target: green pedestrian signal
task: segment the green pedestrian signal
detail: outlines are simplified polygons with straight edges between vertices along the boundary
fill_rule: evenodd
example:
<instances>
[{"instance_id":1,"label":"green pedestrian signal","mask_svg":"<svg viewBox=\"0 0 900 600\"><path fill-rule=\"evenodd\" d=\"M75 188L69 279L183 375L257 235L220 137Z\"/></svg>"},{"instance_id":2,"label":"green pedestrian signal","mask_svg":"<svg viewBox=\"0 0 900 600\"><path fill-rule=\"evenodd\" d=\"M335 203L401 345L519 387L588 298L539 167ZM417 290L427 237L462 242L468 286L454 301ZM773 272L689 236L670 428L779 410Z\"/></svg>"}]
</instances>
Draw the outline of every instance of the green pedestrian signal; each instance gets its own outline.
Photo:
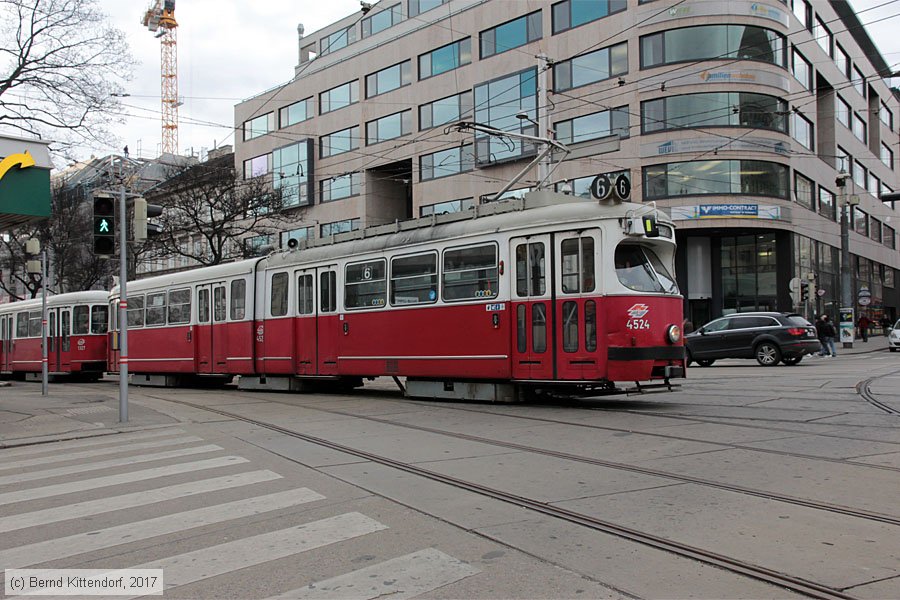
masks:
<instances>
[{"instance_id":1,"label":"green pedestrian signal","mask_svg":"<svg viewBox=\"0 0 900 600\"><path fill-rule=\"evenodd\" d=\"M95 219L95 234L104 235L114 235L113 219L109 217L99 217Z\"/></svg>"},{"instance_id":2,"label":"green pedestrian signal","mask_svg":"<svg viewBox=\"0 0 900 600\"><path fill-rule=\"evenodd\" d=\"M99 256L112 257L115 253L115 203L113 199L109 197L95 197L93 200L93 235L94 241L93 245L94 253Z\"/></svg>"}]
</instances>

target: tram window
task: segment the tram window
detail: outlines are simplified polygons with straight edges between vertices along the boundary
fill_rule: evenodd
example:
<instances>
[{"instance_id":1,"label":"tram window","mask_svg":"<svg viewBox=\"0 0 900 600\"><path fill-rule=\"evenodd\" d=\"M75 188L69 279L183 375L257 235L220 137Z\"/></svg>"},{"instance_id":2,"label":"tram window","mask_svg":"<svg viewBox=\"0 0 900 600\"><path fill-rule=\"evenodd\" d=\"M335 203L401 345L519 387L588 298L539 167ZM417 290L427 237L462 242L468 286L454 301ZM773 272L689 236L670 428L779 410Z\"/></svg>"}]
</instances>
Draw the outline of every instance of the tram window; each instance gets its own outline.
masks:
<instances>
[{"instance_id":1,"label":"tram window","mask_svg":"<svg viewBox=\"0 0 900 600\"><path fill-rule=\"evenodd\" d=\"M213 291L214 307L214 318L215 322L221 322L226 320L226 291L225 287L220 285L215 287Z\"/></svg>"},{"instance_id":2,"label":"tram window","mask_svg":"<svg viewBox=\"0 0 900 600\"><path fill-rule=\"evenodd\" d=\"M209 302L209 288L202 288L197 290L198 314L198 323L209 323L210 319Z\"/></svg>"},{"instance_id":3,"label":"tram window","mask_svg":"<svg viewBox=\"0 0 900 600\"><path fill-rule=\"evenodd\" d=\"M118 312L117 307L118 301L114 300L109 302L109 331L118 331Z\"/></svg>"},{"instance_id":4,"label":"tram window","mask_svg":"<svg viewBox=\"0 0 900 600\"><path fill-rule=\"evenodd\" d=\"M437 301L437 255L433 253L394 258L391 262L391 305L404 305L432 303Z\"/></svg>"},{"instance_id":5,"label":"tram window","mask_svg":"<svg viewBox=\"0 0 900 600\"><path fill-rule=\"evenodd\" d=\"M576 302L572 301L563 302L562 314L563 318L563 347L565 352L574 352L578 351L579 344L578 337L579 330L578 315L578 306Z\"/></svg>"},{"instance_id":6,"label":"tram window","mask_svg":"<svg viewBox=\"0 0 900 600\"><path fill-rule=\"evenodd\" d=\"M320 273L320 310L323 314L337 311L336 290L336 271L328 271Z\"/></svg>"},{"instance_id":7,"label":"tram window","mask_svg":"<svg viewBox=\"0 0 900 600\"><path fill-rule=\"evenodd\" d=\"M271 281L271 286L270 311L272 317L286 316L288 309L288 274L283 272L273 274Z\"/></svg>"},{"instance_id":8,"label":"tram window","mask_svg":"<svg viewBox=\"0 0 900 600\"><path fill-rule=\"evenodd\" d=\"M594 268L594 240L590 237L564 239L561 245L562 265L562 293L580 293L593 291L595 287Z\"/></svg>"},{"instance_id":9,"label":"tram window","mask_svg":"<svg viewBox=\"0 0 900 600\"><path fill-rule=\"evenodd\" d=\"M313 277L310 273L298 276L298 314L303 315L314 314L314 300Z\"/></svg>"},{"instance_id":10,"label":"tram window","mask_svg":"<svg viewBox=\"0 0 900 600\"><path fill-rule=\"evenodd\" d=\"M445 250L443 258L443 300L452 301L474 299L487 299L497 297L499 288L497 247L494 243L479 246L450 250Z\"/></svg>"},{"instance_id":11,"label":"tram window","mask_svg":"<svg viewBox=\"0 0 900 600\"><path fill-rule=\"evenodd\" d=\"M677 286L674 280L653 251L635 244L622 244L617 247L615 253L615 266L618 279L624 286L636 291L662 293L677 293Z\"/></svg>"},{"instance_id":12,"label":"tram window","mask_svg":"<svg viewBox=\"0 0 900 600\"><path fill-rule=\"evenodd\" d=\"M536 354L545 352L547 347L546 322L546 307L544 303L537 303L532 306L532 340L533 350Z\"/></svg>"},{"instance_id":13,"label":"tram window","mask_svg":"<svg viewBox=\"0 0 900 600\"><path fill-rule=\"evenodd\" d=\"M182 290L173 290L168 293L168 324L178 324L189 323L191 319L191 289L184 289Z\"/></svg>"},{"instance_id":14,"label":"tram window","mask_svg":"<svg viewBox=\"0 0 900 600\"><path fill-rule=\"evenodd\" d=\"M28 325L29 321L28 312L20 312L17 314L16 329L16 338L23 338L28 337Z\"/></svg>"},{"instance_id":15,"label":"tram window","mask_svg":"<svg viewBox=\"0 0 900 600\"><path fill-rule=\"evenodd\" d=\"M144 324L144 296L138 296L136 297L129 297L127 300L127 323L129 328L136 327L142 327Z\"/></svg>"},{"instance_id":16,"label":"tram window","mask_svg":"<svg viewBox=\"0 0 900 600\"><path fill-rule=\"evenodd\" d=\"M148 294L146 298L145 315L145 321L146 325L165 325L166 321L166 293Z\"/></svg>"},{"instance_id":17,"label":"tram window","mask_svg":"<svg viewBox=\"0 0 900 600\"><path fill-rule=\"evenodd\" d=\"M70 337L70 314L68 310L64 310L62 313L61 322L61 335L64 339Z\"/></svg>"},{"instance_id":18,"label":"tram window","mask_svg":"<svg viewBox=\"0 0 900 600\"><path fill-rule=\"evenodd\" d=\"M384 307L386 302L386 263L384 259L347 265L345 272L345 308L349 309L360 308L377 308Z\"/></svg>"},{"instance_id":19,"label":"tram window","mask_svg":"<svg viewBox=\"0 0 900 600\"><path fill-rule=\"evenodd\" d=\"M243 320L245 316L246 292L246 281L242 279L232 281L230 290L231 296L231 303L230 316L232 320Z\"/></svg>"},{"instance_id":20,"label":"tram window","mask_svg":"<svg viewBox=\"0 0 900 600\"><path fill-rule=\"evenodd\" d=\"M585 350L592 352L597 350L597 333L596 310L596 303L592 300L585 301Z\"/></svg>"},{"instance_id":21,"label":"tram window","mask_svg":"<svg viewBox=\"0 0 900 600\"><path fill-rule=\"evenodd\" d=\"M520 303L517 307L517 351L524 354L527 350L527 334L526 311L526 306Z\"/></svg>"},{"instance_id":22,"label":"tram window","mask_svg":"<svg viewBox=\"0 0 900 600\"><path fill-rule=\"evenodd\" d=\"M532 296L539 296L545 294L545 248L543 243L538 243L519 244L516 248L517 295L521 297Z\"/></svg>"},{"instance_id":23,"label":"tram window","mask_svg":"<svg viewBox=\"0 0 900 600\"><path fill-rule=\"evenodd\" d=\"M91 307L91 334L102 334L107 333L108 321L108 309L106 305L95 305Z\"/></svg>"},{"instance_id":24,"label":"tram window","mask_svg":"<svg viewBox=\"0 0 900 600\"><path fill-rule=\"evenodd\" d=\"M90 321L90 307L83 305L74 306L73 317L73 334L78 335L84 335L89 333ZM38 313L38 331L37 335L40 335L39 324L39 317L40 313Z\"/></svg>"}]
</instances>

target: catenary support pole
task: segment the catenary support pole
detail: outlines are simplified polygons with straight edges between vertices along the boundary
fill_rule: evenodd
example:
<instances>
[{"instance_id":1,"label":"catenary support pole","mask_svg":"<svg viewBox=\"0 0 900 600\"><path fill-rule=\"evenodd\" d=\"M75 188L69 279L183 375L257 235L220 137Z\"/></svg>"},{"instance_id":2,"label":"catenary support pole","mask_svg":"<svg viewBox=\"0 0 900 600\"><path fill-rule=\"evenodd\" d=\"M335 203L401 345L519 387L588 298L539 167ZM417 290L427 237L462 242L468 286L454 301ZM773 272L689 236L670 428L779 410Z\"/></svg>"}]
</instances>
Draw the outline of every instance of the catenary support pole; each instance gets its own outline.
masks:
<instances>
[{"instance_id":1,"label":"catenary support pole","mask_svg":"<svg viewBox=\"0 0 900 600\"><path fill-rule=\"evenodd\" d=\"M842 191L842 201L840 205L841 215L840 223L841 241L841 308L852 307L853 303L851 284L851 274L849 240L849 214L850 207L845 187ZM843 347L848 348L852 348L852 342L843 342Z\"/></svg>"},{"instance_id":2,"label":"catenary support pole","mask_svg":"<svg viewBox=\"0 0 900 600\"><path fill-rule=\"evenodd\" d=\"M48 348L48 313L47 298L48 276L47 254L46 250L42 250L41 255L41 280L42 302L41 320L42 334L42 395L47 396L49 392L48 385L49 378L48 365L48 359L49 355Z\"/></svg>"},{"instance_id":3,"label":"catenary support pole","mask_svg":"<svg viewBox=\"0 0 900 600\"><path fill-rule=\"evenodd\" d=\"M120 267L119 296L119 374L120 378L119 387L119 422L124 423L128 422L128 358L127 321L127 208L125 187L123 183L120 189L119 212L119 245Z\"/></svg>"}]
</instances>

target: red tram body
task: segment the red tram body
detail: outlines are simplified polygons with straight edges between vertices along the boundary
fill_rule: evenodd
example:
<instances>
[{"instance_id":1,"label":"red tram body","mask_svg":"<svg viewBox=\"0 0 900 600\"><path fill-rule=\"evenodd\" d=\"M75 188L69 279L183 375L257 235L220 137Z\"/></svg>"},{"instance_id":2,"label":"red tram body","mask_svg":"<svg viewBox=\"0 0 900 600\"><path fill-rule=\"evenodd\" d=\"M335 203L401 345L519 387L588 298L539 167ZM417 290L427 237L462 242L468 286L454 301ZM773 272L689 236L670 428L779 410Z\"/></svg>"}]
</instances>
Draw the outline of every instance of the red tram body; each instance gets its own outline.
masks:
<instances>
[{"instance_id":1,"label":"red tram body","mask_svg":"<svg viewBox=\"0 0 900 600\"><path fill-rule=\"evenodd\" d=\"M474 213L454 213L342 234L309 247L272 253L267 257L128 282L129 364L137 382L176 383L181 376L240 377L239 386L249 389L299 389L312 380L356 383L366 377L406 376L409 396L511 401L534 389L588 394L613 388L615 382L665 382L684 375L684 355L680 331L683 304L673 277L675 243L672 222L658 221L659 237L647 237L641 219L652 207L628 203L603 204L571 196L542 192L521 199L478 206ZM119 357L115 341L110 346L109 365L115 369ZM111 307L118 302L118 289L110 295Z\"/></svg>"},{"instance_id":2,"label":"red tram body","mask_svg":"<svg viewBox=\"0 0 900 600\"><path fill-rule=\"evenodd\" d=\"M106 370L107 350L107 291L85 291L57 295L48 297L48 372L55 376L63 375L92 380L99 379ZM18 378L34 377L42 372L42 342L41 321L42 303L40 298L0 305L0 373Z\"/></svg>"}]
</instances>

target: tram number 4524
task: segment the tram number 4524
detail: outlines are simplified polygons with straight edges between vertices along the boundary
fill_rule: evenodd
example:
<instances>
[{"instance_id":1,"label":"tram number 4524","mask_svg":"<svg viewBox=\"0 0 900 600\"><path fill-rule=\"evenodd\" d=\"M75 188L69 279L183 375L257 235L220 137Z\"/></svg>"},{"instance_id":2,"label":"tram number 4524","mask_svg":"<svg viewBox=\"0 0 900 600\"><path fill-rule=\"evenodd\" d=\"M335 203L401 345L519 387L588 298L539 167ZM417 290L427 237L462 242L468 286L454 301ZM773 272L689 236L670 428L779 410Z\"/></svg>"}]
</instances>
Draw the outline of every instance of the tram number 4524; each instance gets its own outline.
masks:
<instances>
[{"instance_id":1,"label":"tram number 4524","mask_svg":"<svg viewBox=\"0 0 900 600\"><path fill-rule=\"evenodd\" d=\"M626 326L628 329L637 330L648 330L651 328L649 319L642 319L635 318L627 320Z\"/></svg>"}]
</instances>

